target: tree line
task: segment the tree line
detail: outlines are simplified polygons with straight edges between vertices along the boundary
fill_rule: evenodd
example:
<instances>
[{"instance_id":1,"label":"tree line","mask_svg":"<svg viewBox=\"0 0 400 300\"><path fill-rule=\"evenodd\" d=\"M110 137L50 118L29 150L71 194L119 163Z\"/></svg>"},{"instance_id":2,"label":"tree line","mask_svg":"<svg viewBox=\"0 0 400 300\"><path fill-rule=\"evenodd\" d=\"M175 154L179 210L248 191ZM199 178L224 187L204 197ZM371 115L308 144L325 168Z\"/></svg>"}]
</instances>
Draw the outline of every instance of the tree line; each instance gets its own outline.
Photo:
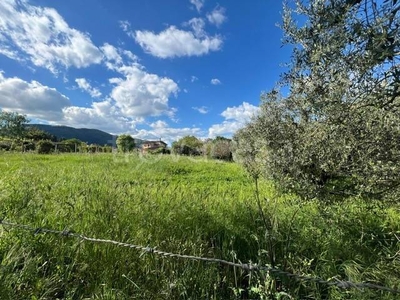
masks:
<instances>
[{"instance_id":1,"label":"tree line","mask_svg":"<svg viewBox=\"0 0 400 300\"><path fill-rule=\"evenodd\" d=\"M28 126L29 119L24 115L14 112L0 111L0 150L7 151L19 151L23 152L30 151L35 151L42 154L50 153L55 151L60 152L112 152L112 146L89 145L77 139L58 140L57 137L48 133L33 126ZM172 153L180 155L197 156L201 155L211 158L232 161L232 141L227 138L218 136L213 139L202 140L194 136L186 136L172 143L171 149L162 148L148 152L151 154L167 154ZM118 151L124 153L131 152L138 149L134 139L131 135L123 134L118 136L116 143Z\"/></svg>"},{"instance_id":2,"label":"tree line","mask_svg":"<svg viewBox=\"0 0 400 300\"><path fill-rule=\"evenodd\" d=\"M150 154L173 154L187 156L204 156L208 158L230 161L233 161L233 144L231 139L219 136L213 139L209 138L204 140L191 135L187 135L173 142L170 149L162 148L147 152ZM124 153L134 151L136 148L135 141L130 135L125 134L118 136L116 143L119 152L123 152Z\"/></svg>"},{"instance_id":3,"label":"tree line","mask_svg":"<svg viewBox=\"0 0 400 300\"><path fill-rule=\"evenodd\" d=\"M37 128L31 125L28 126L29 121L26 116L14 112L0 111L0 151L17 151L22 152L35 151L41 154L48 154L54 152L83 152L87 153L102 152L112 152L112 147L107 145L102 146L91 144L90 145L75 138L69 139L59 139L55 136Z\"/></svg>"}]
</instances>

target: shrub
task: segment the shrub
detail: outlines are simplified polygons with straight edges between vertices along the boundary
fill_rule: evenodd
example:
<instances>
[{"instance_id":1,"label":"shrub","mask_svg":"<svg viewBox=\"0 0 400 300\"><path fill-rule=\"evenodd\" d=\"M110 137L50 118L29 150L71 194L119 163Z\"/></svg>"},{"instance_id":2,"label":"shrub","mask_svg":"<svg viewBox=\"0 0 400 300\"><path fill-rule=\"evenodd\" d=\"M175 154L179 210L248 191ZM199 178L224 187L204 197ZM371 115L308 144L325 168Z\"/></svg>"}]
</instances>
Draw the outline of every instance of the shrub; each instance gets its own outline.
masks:
<instances>
[{"instance_id":1,"label":"shrub","mask_svg":"<svg viewBox=\"0 0 400 300\"><path fill-rule=\"evenodd\" d=\"M34 142L26 141L24 141L22 145L22 147L24 152L27 151L35 151L36 146Z\"/></svg>"},{"instance_id":2,"label":"shrub","mask_svg":"<svg viewBox=\"0 0 400 300\"><path fill-rule=\"evenodd\" d=\"M10 151L11 149L11 142L9 141L0 141L0 150L3 151Z\"/></svg>"},{"instance_id":3,"label":"shrub","mask_svg":"<svg viewBox=\"0 0 400 300\"><path fill-rule=\"evenodd\" d=\"M37 153L42 154L50 154L54 149L54 145L51 141L43 140L41 141L39 141L36 145L36 149Z\"/></svg>"},{"instance_id":4,"label":"shrub","mask_svg":"<svg viewBox=\"0 0 400 300\"><path fill-rule=\"evenodd\" d=\"M172 150L174 154L193 156L201 155L201 149L203 145L203 142L194 136L186 136L172 143Z\"/></svg>"}]
</instances>

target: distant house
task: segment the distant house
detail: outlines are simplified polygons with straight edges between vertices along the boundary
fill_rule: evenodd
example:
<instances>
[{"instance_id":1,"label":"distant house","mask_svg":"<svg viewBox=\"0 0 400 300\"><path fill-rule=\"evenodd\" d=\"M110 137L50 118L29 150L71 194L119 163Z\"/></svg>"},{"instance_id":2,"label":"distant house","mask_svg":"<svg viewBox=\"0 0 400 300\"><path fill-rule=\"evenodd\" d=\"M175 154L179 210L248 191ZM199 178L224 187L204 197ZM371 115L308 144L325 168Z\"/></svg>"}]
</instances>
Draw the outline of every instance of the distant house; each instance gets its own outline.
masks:
<instances>
[{"instance_id":1,"label":"distant house","mask_svg":"<svg viewBox=\"0 0 400 300\"><path fill-rule=\"evenodd\" d=\"M142 145L142 151L143 153L147 153L149 151L155 151L161 149L166 149L167 145L167 144L160 139L159 141L145 141Z\"/></svg>"}]
</instances>

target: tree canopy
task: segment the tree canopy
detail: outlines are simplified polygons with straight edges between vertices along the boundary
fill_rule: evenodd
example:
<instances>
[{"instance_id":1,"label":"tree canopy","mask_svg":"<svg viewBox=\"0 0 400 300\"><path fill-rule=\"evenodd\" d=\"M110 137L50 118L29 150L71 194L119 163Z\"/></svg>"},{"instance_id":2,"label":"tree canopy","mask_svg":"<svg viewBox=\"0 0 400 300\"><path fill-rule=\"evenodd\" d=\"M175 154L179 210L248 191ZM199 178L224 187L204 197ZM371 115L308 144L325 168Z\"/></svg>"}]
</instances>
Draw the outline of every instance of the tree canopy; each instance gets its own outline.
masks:
<instances>
[{"instance_id":1,"label":"tree canopy","mask_svg":"<svg viewBox=\"0 0 400 300\"><path fill-rule=\"evenodd\" d=\"M203 144L201 140L194 136L188 135L172 143L172 151L177 154L184 155L200 155L201 153L201 148Z\"/></svg>"},{"instance_id":2,"label":"tree canopy","mask_svg":"<svg viewBox=\"0 0 400 300\"><path fill-rule=\"evenodd\" d=\"M56 141L57 139L54 135L50 134L49 133L37 128L38 127L33 126L29 126L26 130L25 134L25 138L33 140L33 141L46 140Z\"/></svg>"},{"instance_id":3,"label":"tree canopy","mask_svg":"<svg viewBox=\"0 0 400 300\"><path fill-rule=\"evenodd\" d=\"M133 150L135 146L135 142L131 135L124 134L117 137L116 143L117 145L118 151L123 152L128 152Z\"/></svg>"},{"instance_id":4,"label":"tree canopy","mask_svg":"<svg viewBox=\"0 0 400 300\"><path fill-rule=\"evenodd\" d=\"M283 20L284 42L293 45L292 59L276 88L262 95L260 113L250 124L235 135L239 155L250 170L276 180L282 188L294 190L307 197L312 197L325 192L361 194L377 197L398 194L400 189L400 96L400 24L399 19L400 1L352 0L315 0L311 1L296 1L296 8L285 7ZM298 26L299 15L306 22L302 26Z\"/></svg>"},{"instance_id":5,"label":"tree canopy","mask_svg":"<svg viewBox=\"0 0 400 300\"><path fill-rule=\"evenodd\" d=\"M23 138L26 132L26 126L25 126L29 121L25 115L22 115L15 112L0 111L0 136L6 137L9 138Z\"/></svg>"}]
</instances>

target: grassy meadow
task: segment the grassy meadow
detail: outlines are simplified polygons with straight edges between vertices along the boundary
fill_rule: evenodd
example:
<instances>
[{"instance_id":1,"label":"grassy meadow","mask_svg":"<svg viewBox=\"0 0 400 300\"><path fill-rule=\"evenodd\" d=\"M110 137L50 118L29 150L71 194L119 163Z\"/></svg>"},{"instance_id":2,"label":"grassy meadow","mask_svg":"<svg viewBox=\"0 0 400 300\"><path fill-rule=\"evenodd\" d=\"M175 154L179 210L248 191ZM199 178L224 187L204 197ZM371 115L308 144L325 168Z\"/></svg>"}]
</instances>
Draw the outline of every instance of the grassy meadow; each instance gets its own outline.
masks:
<instances>
[{"instance_id":1,"label":"grassy meadow","mask_svg":"<svg viewBox=\"0 0 400 300\"><path fill-rule=\"evenodd\" d=\"M68 229L92 237L116 240L151 247L175 253L219 258L234 262L252 262L271 266L300 275L307 275L330 279L368 282L400 289L400 210L398 204L381 204L364 199L352 198L334 202L321 199L305 202L295 195L279 194L269 182L260 181L258 195L250 177L235 163L170 156L147 156L106 154L78 155L49 155L0 153L0 217L12 222L59 230ZM266 299L398 299L399 295L367 289L342 290L313 282L305 282L274 276L265 272L249 272L222 265L172 258L168 258L107 244L96 244L49 234L39 234L0 226L0 299Z\"/></svg>"}]
</instances>

